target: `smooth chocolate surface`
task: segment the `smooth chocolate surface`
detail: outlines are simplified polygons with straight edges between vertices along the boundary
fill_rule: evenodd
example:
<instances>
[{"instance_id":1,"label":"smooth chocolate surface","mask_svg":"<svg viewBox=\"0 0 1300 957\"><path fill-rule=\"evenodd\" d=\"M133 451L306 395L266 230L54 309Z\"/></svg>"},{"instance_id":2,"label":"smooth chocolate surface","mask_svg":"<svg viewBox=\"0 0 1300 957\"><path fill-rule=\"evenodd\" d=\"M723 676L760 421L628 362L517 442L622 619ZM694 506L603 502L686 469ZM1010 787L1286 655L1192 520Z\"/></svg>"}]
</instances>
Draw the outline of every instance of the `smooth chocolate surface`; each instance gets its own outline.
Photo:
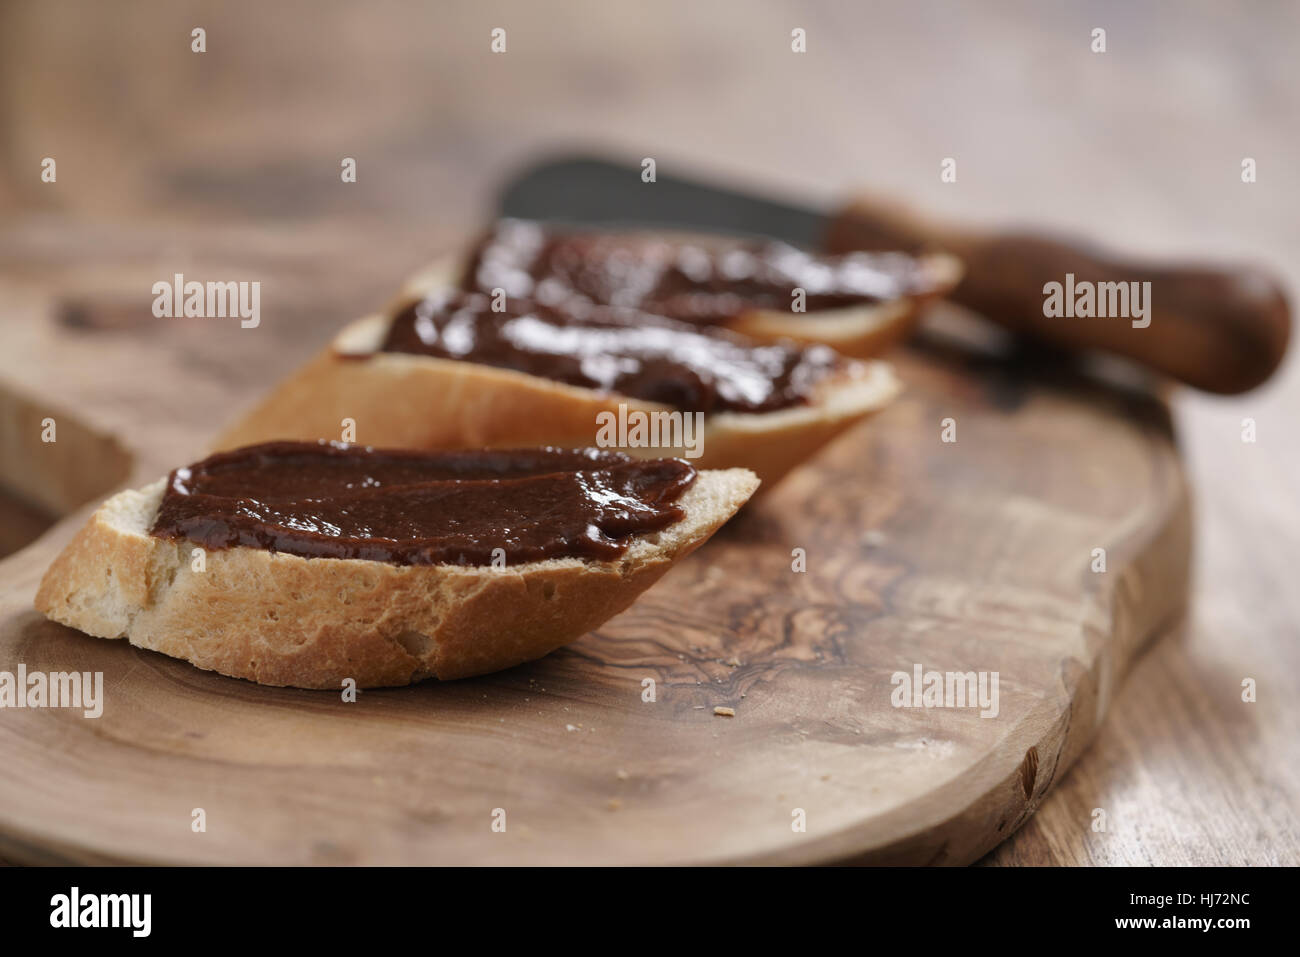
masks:
<instances>
[{"instance_id":1,"label":"smooth chocolate surface","mask_svg":"<svg viewBox=\"0 0 1300 957\"><path fill-rule=\"evenodd\" d=\"M468 290L487 293L502 288L509 297L530 298L555 307L576 300L603 305L623 306L695 324L724 324L745 311L756 309L787 311L795 318L805 313L792 312L792 294L796 288L804 290L806 311L880 302L931 290L933 283L917 258L898 252L853 252L836 255L817 255L782 243L716 239L692 241L635 233L561 230L522 220L501 220L475 250L461 285Z\"/></svg>"},{"instance_id":2,"label":"smooth chocolate surface","mask_svg":"<svg viewBox=\"0 0 1300 957\"><path fill-rule=\"evenodd\" d=\"M171 473L151 534L159 538L187 540L213 550L243 546L313 558L363 559L405 565L444 564L491 565L494 549L503 549L507 564L567 557L603 560L618 558L637 535L655 532L682 519L683 511L674 504L697 477L692 465L680 459L639 460L615 451L550 449L425 452L375 449L338 443L273 442L220 453Z\"/></svg>"},{"instance_id":3,"label":"smooth chocolate surface","mask_svg":"<svg viewBox=\"0 0 1300 957\"><path fill-rule=\"evenodd\" d=\"M513 370L572 385L663 403L678 409L708 413L719 411L765 412L808 403L820 381L843 367L844 362L830 347L764 344L718 329L706 329L633 310L570 302L563 307L507 296L501 312L493 311L490 296L473 293L439 292L399 313L391 324L381 350L468 361Z\"/></svg>"}]
</instances>

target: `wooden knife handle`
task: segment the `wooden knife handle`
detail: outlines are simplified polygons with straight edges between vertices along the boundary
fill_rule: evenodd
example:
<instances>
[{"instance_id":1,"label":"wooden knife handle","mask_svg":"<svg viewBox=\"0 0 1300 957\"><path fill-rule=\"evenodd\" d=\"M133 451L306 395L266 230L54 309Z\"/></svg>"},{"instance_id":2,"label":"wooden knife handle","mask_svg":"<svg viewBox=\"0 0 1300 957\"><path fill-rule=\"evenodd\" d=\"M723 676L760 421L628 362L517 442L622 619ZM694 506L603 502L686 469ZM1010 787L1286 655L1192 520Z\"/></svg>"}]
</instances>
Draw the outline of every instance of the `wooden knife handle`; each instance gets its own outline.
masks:
<instances>
[{"instance_id":1,"label":"wooden knife handle","mask_svg":"<svg viewBox=\"0 0 1300 957\"><path fill-rule=\"evenodd\" d=\"M1015 331L1071 349L1096 349L1130 358L1199 389L1224 394L1244 392L1264 382L1281 363L1290 336L1290 308L1279 281L1269 272L1253 267L1154 264L1124 259L1085 243L1029 232L981 232L928 222L909 211L879 200L859 199L833 219L825 245L835 253L858 249L942 249L963 259L966 269L963 280L948 297ZM1150 282L1149 325L1141 329L1124 317L1065 318L1044 315L1045 285L1053 281L1065 285L1067 272L1073 275L1076 290L1081 283Z\"/></svg>"}]
</instances>

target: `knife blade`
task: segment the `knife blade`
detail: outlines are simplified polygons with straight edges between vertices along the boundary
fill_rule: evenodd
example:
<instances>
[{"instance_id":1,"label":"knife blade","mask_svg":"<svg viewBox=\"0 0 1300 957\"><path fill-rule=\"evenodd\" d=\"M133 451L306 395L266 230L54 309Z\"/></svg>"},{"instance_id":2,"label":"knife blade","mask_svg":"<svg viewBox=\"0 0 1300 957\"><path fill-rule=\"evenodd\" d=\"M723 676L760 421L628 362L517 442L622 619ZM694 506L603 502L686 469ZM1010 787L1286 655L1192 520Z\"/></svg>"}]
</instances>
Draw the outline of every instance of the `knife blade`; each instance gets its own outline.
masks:
<instances>
[{"instance_id":1,"label":"knife blade","mask_svg":"<svg viewBox=\"0 0 1300 957\"><path fill-rule=\"evenodd\" d=\"M499 212L504 217L536 220L565 225L593 225L622 228L655 227L701 230L739 236L768 237L806 248L819 247L831 223L828 215L715 185L657 173L655 183L642 182L640 168L592 157L563 157L538 163L507 184L499 199Z\"/></svg>"}]
</instances>

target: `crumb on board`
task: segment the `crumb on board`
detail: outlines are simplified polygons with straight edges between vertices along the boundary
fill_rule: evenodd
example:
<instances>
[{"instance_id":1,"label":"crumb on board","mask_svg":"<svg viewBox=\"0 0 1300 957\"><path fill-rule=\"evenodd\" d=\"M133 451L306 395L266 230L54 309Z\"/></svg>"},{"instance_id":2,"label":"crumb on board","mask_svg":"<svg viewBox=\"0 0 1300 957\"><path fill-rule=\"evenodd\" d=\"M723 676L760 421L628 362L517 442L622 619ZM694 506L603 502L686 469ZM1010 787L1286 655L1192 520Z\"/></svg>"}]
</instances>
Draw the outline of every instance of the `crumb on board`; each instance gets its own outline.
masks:
<instances>
[{"instance_id":1,"label":"crumb on board","mask_svg":"<svg viewBox=\"0 0 1300 957\"><path fill-rule=\"evenodd\" d=\"M734 717L736 713L734 708L722 706L714 706L713 713L718 716Z\"/></svg>"},{"instance_id":2,"label":"crumb on board","mask_svg":"<svg viewBox=\"0 0 1300 957\"><path fill-rule=\"evenodd\" d=\"M622 769L618 769L615 774L616 778L619 780L628 780L630 776L626 770Z\"/></svg>"},{"instance_id":3,"label":"crumb on board","mask_svg":"<svg viewBox=\"0 0 1300 957\"><path fill-rule=\"evenodd\" d=\"M618 811L622 806L622 801L618 798L610 798L607 803L607 809L610 811Z\"/></svg>"}]
</instances>

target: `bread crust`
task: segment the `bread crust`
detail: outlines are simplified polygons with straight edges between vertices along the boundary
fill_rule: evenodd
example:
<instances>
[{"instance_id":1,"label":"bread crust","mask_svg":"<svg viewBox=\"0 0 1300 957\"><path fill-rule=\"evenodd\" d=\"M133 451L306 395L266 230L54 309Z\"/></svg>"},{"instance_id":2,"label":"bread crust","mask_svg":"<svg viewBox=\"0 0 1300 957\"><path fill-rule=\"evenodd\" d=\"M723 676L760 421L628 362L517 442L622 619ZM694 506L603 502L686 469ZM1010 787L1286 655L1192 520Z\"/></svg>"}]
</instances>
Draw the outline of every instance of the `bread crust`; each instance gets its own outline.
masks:
<instances>
[{"instance_id":1,"label":"bread crust","mask_svg":"<svg viewBox=\"0 0 1300 957\"><path fill-rule=\"evenodd\" d=\"M193 570L191 542L167 541L148 535L166 481L116 495L97 510L50 567L36 593L35 608L53 620L100 638L125 638L134 645L186 660L200 668L269 685L338 690L349 677L360 687L400 686L429 677L456 679L503 669L544 655L590 631L624 609L675 564L708 539L751 495L759 483L751 472L701 472L680 501L686 517L667 529L635 540L617 561L595 562L571 558L525 563L500 569L447 565L403 566L359 560L308 558L244 547L206 552L204 570Z\"/></svg>"},{"instance_id":2,"label":"bread crust","mask_svg":"<svg viewBox=\"0 0 1300 957\"><path fill-rule=\"evenodd\" d=\"M626 412L673 412L666 405L564 384L512 370L426 356L375 352L391 319L376 314L347 326L330 346L284 382L248 414L218 436L212 448L217 451L278 439L339 439L345 418L355 422L355 441L368 445L422 449L543 446L579 447L597 445L598 414ZM685 446L615 447L638 457L688 457L698 469L750 468L768 486L841 432L887 405L901 389L887 363L853 363L843 376L823 382L812 404L768 413L718 413L705 417L699 456Z\"/></svg>"}]
</instances>

